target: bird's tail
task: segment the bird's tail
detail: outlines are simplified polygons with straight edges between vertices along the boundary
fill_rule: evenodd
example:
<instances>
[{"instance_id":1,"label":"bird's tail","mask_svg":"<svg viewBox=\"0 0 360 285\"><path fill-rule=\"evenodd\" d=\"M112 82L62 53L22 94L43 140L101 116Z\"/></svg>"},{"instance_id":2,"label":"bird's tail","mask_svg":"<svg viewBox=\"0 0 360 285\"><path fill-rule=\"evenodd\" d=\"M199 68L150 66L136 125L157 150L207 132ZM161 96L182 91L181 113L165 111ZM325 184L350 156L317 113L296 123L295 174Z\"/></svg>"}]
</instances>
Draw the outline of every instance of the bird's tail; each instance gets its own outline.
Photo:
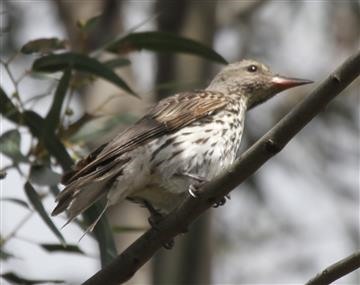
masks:
<instances>
[{"instance_id":1,"label":"bird's tail","mask_svg":"<svg viewBox=\"0 0 360 285\"><path fill-rule=\"evenodd\" d=\"M124 165L121 166L118 169L114 168L104 175L100 175L97 177L96 173L91 173L73 181L65 187L65 189L56 197L57 204L51 215L56 216L67 209L68 219L63 227L69 223L78 215L84 212L88 208L101 198L108 193L117 177L122 174ZM107 204L102 212L91 225L88 229L87 232L92 230L110 205Z\"/></svg>"},{"instance_id":2,"label":"bird's tail","mask_svg":"<svg viewBox=\"0 0 360 285\"><path fill-rule=\"evenodd\" d=\"M78 215L84 212L88 208L102 197L108 192L113 179L109 179L101 181L95 181L91 183L87 183L86 185L77 185L76 181L68 185L58 196L56 200L58 203L52 213L52 217L53 216L57 215L66 210L68 215L68 219L64 226L65 226L70 222ZM98 221L100 218L99 216L96 220ZM94 224L92 228L95 226Z\"/></svg>"}]
</instances>

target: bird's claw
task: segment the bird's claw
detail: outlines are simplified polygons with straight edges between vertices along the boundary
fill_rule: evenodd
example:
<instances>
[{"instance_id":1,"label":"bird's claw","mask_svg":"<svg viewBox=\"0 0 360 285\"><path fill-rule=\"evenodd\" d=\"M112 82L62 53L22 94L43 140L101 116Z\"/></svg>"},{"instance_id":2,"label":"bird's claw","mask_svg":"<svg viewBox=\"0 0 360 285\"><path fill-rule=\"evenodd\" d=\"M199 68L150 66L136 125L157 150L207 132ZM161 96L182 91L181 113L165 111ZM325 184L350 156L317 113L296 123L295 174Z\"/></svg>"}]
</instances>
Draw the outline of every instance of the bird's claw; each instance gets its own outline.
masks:
<instances>
[{"instance_id":1,"label":"bird's claw","mask_svg":"<svg viewBox=\"0 0 360 285\"><path fill-rule=\"evenodd\" d=\"M198 198L198 195L199 191L197 187L196 187L192 184L191 184L188 189L189 194L194 198Z\"/></svg>"},{"instance_id":2,"label":"bird's claw","mask_svg":"<svg viewBox=\"0 0 360 285\"><path fill-rule=\"evenodd\" d=\"M154 230L158 231L159 229L158 225L164 217L160 214L158 213L156 214L152 214L148 219L148 221L151 226ZM170 239L170 240L166 242L162 242L162 246L166 249L169 250L173 248L175 243L174 240L175 239Z\"/></svg>"},{"instance_id":3,"label":"bird's claw","mask_svg":"<svg viewBox=\"0 0 360 285\"><path fill-rule=\"evenodd\" d=\"M229 199L230 201L231 198L229 194L228 194L223 197L213 205L213 208L217 208L224 205L226 203L226 199Z\"/></svg>"},{"instance_id":4,"label":"bird's claw","mask_svg":"<svg viewBox=\"0 0 360 285\"><path fill-rule=\"evenodd\" d=\"M173 248L175 244L174 239L170 239L169 241L165 242L162 243L162 245L165 249L169 250Z\"/></svg>"},{"instance_id":5,"label":"bird's claw","mask_svg":"<svg viewBox=\"0 0 360 285\"><path fill-rule=\"evenodd\" d=\"M158 225L159 223L163 218L163 216L159 214L160 215L151 215L148 219L148 221L151 227L157 230L158 229Z\"/></svg>"}]
</instances>

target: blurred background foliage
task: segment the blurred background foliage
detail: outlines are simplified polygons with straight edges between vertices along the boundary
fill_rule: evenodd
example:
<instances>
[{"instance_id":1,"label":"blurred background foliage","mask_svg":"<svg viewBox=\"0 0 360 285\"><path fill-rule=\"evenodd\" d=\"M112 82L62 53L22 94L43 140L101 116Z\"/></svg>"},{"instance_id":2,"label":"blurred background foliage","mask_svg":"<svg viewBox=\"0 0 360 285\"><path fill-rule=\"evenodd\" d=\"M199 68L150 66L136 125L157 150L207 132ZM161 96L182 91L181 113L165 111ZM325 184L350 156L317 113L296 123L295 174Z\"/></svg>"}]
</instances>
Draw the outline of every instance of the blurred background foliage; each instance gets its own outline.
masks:
<instances>
[{"instance_id":1,"label":"blurred background foliage","mask_svg":"<svg viewBox=\"0 0 360 285\"><path fill-rule=\"evenodd\" d=\"M60 176L77 159L116 134L138 118L150 104L176 92L205 87L222 64L250 57L262 61L283 74L320 81L349 55L360 47L360 1L277 1L273 0L203 1L127 1L123 0L91 1L5 1L1 3L1 84L0 88L1 134L0 140L1 214L1 274L4 282L25 284L54 283L79 284L126 247L148 227L145 210L125 202L110 211L109 216L98 224L93 234L78 242L87 223L93 220L99 208L93 207L74 223L61 230L65 217L50 218L49 214L54 206L54 197L59 191ZM162 250L127 283L134 284L302 283L326 266L359 248L359 188L360 158L359 80L357 80L313 122L281 153L235 191L226 206L208 213L196 221L187 234L176 239L176 247L170 251ZM248 113L242 149L250 145L305 96L312 86L291 91ZM345 284L358 284L360 277L354 273L342 279Z\"/></svg>"}]
</instances>

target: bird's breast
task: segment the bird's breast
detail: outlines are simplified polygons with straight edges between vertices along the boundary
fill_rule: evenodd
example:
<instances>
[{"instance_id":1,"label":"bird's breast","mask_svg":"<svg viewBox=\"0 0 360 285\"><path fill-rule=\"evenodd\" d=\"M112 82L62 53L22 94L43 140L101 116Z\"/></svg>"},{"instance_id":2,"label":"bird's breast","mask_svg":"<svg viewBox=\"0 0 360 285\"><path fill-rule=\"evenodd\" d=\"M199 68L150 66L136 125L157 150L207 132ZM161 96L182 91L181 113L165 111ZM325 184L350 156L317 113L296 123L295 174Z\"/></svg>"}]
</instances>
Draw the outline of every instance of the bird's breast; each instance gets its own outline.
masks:
<instances>
[{"instance_id":1,"label":"bird's breast","mask_svg":"<svg viewBox=\"0 0 360 285\"><path fill-rule=\"evenodd\" d=\"M182 192L186 191L189 184L189 179L179 177L179 174L188 173L210 180L226 169L234 162L240 143L244 125L245 106L239 106L235 108L226 109L203 118L167 136L164 136L153 141L148 146L148 150L150 154L150 170L153 175L160 178L166 188L173 192Z\"/></svg>"}]
</instances>

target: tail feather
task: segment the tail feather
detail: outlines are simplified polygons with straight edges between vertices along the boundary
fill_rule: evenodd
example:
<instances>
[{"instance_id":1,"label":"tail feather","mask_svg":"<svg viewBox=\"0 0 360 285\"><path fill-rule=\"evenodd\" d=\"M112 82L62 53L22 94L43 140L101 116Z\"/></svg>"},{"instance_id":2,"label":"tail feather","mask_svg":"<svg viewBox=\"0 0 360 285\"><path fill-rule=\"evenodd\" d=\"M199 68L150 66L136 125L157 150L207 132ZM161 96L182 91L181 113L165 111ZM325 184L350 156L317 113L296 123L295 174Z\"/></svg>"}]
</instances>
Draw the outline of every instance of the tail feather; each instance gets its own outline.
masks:
<instances>
[{"instance_id":1,"label":"tail feather","mask_svg":"<svg viewBox=\"0 0 360 285\"><path fill-rule=\"evenodd\" d=\"M123 170L128 159L124 159L118 158L104 165L102 165L95 169L91 172L71 181L57 197L56 200L58 203L52 213L53 216L60 214L62 212L67 210L68 218L67 222L65 223L63 227L69 223L78 215L84 212L88 208L110 191L112 185L118 176L123 174ZM104 209L101 213L85 232L84 235L88 232L93 230L95 226L103 215L108 207L111 205L111 201L108 201Z\"/></svg>"},{"instance_id":2,"label":"tail feather","mask_svg":"<svg viewBox=\"0 0 360 285\"><path fill-rule=\"evenodd\" d=\"M97 182L90 184L80 190L76 196L71 202L68 207L68 212L69 222L75 218L75 217L83 212L102 197L110 190L106 186L108 181L104 181L100 182Z\"/></svg>"},{"instance_id":3,"label":"tail feather","mask_svg":"<svg viewBox=\"0 0 360 285\"><path fill-rule=\"evenodd\" d=\"M63 191L59 193L56 199L58 203L52 213L53 216L57 215L69 208L69 215L75 214L75 216L81 213L95 202L106 193L108 192L111 185L116 177L122 173L123 169L119 163L124 162L120 160L114 160L114 161L98 169L93 172L81 177L67 185Z\"/></svg>"},{"instance_id":4,"label":"tail feather","mask_svg":"<svg viewBox=\"0 0 360 285\"><path fill-rule=\"evenodd\" d=\"M95 221L92 222L87 228L84 232L82 236L81 236L79 240L80 242L82 238L88 233L93 231L96 225L100 220L105 213L108 208L111 205L107 202L105 206L101 212L95 220Z\"/></svg>"}]
</instances>

